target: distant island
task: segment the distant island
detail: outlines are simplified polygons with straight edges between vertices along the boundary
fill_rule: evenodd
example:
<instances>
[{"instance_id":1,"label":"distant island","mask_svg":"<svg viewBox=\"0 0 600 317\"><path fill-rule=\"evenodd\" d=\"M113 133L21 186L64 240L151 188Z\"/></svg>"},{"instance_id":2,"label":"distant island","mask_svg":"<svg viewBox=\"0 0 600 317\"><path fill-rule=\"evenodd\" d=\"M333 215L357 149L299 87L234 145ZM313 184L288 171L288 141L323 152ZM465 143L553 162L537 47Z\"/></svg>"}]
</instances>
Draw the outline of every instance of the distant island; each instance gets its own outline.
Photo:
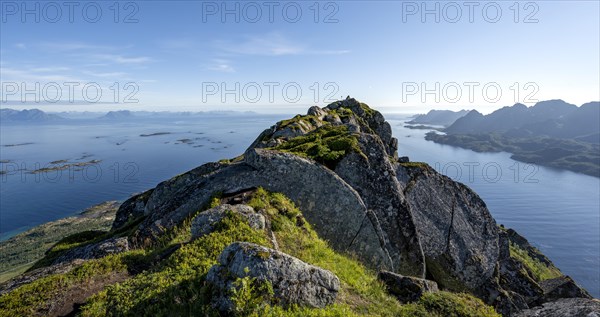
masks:
<instances>
[{"instance_id":1,"label":"distant island","mask_svg":"<svg viewBox=\"0 0 600 317\"><path fill-rule=\"evenodd\" d=\"M451 145L469 149L479 152L498 152L503 151L512 153L511 158L523 162L558 168L600 177L600 102L590 102L578 107L561 100L551 100L540 102L531 107L520 104L501 108L488 115L484 115L475 110L469 112L446 128L442 130L445 134L440 134L432 131L426 134L426 139L437 143Z\"/></svg>"},{"instance_id":2,"label":"distant island","mask_svg":"<svg viewBox=\"0 0 600 317\"><path fill-rule=\"evenodd\" d=\"M55 113L46 112L39 109L33 109L17 110L9 108L2 108L0 111L0 122L14 124L39 124L76 122L84 120L95 120L101 122L119 121L122 122L128 121L160 119L169 118L184 118L208 116L239 115L256 115L256 113L251 111L199 111L195 112L185 111L181 112L159 111L141 111L121 110L104 112L74 111Z\"/></svg>"},{"instance_id":3,"label":"distant island","mask_svg":"<svg viewBox=\"0 0 600 317\"><path fill-rule=\"evenodd\" d=\"M409 124L436 125L443 126L448 126L455 122L458 119L466 115L470 111L466 110L455 111L447 110L430 110L427 114L423 114L415 116L413 120L406 122Z\"/></svg>"},{"instance_id":4,"label":"distant island","mask_svg":"<svg viewBox=\"0 0 600 317\"><path fill-rule=\"evenodd\" d=\"M54 114L49 114L45 112L38 109L24 110L20 110L22 111L6 108L0 110L0 121L17 122L40 122L55 121L64 120L64 118Z\"/></svg>"}]
</instances>

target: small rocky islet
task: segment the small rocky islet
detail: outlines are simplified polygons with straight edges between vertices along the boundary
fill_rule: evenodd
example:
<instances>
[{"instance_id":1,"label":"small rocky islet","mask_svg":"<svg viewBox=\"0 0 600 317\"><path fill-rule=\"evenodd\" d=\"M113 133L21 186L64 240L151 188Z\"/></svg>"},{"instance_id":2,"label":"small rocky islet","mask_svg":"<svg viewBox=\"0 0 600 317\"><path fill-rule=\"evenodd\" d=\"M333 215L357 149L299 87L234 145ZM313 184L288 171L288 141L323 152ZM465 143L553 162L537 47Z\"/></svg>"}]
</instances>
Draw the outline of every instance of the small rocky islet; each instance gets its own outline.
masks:
<instances>
[{"instance_id":1,"label":"small rocky islet","mask_svg":"<svg viewBox=\"0 0 600 317\"><path fill-rule=\"evenodd\" d=\"M468 187L438 173L426 164L398 156L399 143L392 135L390 125L379 112L351 97L322 107L311 107L306 114L281 121L262 132L243 154L234 158L206 164L161 183L154 188L132 197L120 205L110 230L77 233L59 241L28 271L0 285L0 315L161 316L200 315L221 316L597 316L600 312L600 303L554 266L552 262L515 231L497 224L480 197Z\"/></svg>"}]
</instances>

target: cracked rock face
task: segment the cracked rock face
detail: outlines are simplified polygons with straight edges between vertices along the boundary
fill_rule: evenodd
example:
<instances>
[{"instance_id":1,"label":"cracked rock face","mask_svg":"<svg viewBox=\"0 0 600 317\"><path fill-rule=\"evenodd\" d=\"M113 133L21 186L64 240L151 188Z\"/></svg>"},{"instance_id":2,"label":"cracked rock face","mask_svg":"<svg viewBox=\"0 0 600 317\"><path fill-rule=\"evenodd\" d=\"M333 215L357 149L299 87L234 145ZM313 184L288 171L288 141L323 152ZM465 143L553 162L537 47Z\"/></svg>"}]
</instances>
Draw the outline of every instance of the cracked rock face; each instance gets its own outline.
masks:
<instances>
[{"instance_id":1,"label":"cracked rock face","mask_svg":"<svg viewBox=\"0 0 600 317\"><path fill-rule=\"evenodd\" d=\"M367 161L358 153L349 153L342 159L336 167L335 172L360 194L368 209L372 210L383 230L386 250L392 258L394 271L407 275L424 277L425 273L425 266L423 254L416 229L415 223L395 175L394 167L389 160L384 145L378 137L374 135L363 134L359 138L359 143L363 152L367 157Z\"/></svg>"},{"instance_id":2,"label":"cracked rock face","mask_svg":"<svg viewBox=\"0 0 600 317\"><path fill-rule=\"evenodd\" d=\"M230 298L236 279L246 277L255 278L256 283L268 282L272 285L274 296L279 305L286 307L293 305L318 308L322 308L335 302L340 286L340 281L332 272L310 265L298 259L284 253L251 243L237 242L228 246L219 257L219 263L210 269L206 278L207 282L211 284L213 291L213 306L222 312L232 312L233 304Z\"/></svg>"},{"instance_id":3,"label":"cracked rock face","mask_svg":"<svg viewBox=\"0 0 600 317\"><path fill-rule=\"evenodd\" d=\"M429 271L441 286L459 291L466 289L476 289L490 279L494 273L499 254L498 239L498 231L495 221L478 195L462 184L453 181L449 178L438 173L428 167L405 167L399 164L397 168L397 176L414 218Z\"/></svg>"}]
</instances>

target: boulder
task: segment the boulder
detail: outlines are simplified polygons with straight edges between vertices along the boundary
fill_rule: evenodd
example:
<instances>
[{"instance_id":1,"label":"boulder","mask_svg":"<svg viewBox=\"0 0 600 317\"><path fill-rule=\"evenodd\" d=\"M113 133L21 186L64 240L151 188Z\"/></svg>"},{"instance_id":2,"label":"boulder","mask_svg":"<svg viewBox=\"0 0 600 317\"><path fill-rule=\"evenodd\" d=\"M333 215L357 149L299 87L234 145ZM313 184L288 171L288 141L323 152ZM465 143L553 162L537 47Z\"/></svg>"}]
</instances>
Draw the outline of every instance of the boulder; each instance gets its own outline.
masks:
<instances>
[{"instance_id":1,"label":"boulder","mask_svg":"<svg viewBox=\"0 0 600 317\"><path fill-rule=\"evenodd\" d=\"M311 106L307 112L307 116L308 115L314 116L321 120L325 117L326 113L323 109L317 106Z\"/></svg>"},{"instance_id":2,"label":"boulder","mask_svg":"<svg viewBox=\"0 0 600 317\"><path fill-rule=\"evenodd\" d=\"M234 307L230 297L237 279L247 277L254 278L261 283L267 282L272 285L274 302L284 307L295 305L305 307L322 308L335 302L340 286L340 281L333 273L318 267L310 265L298 259L284 253L251 243L237 242L228 246L219 257L219 263L211 268L208 273L206 279L211 286L213 293L212 302L214 307L218 310L225 313L233 311Z\"/></svg>"},{"instance_id":3,"label":"boulder","mask_svg":"<svg viewBox=\"0 0 600 317\"><path fill-rule=\"evenodd\" d=\"M425 292L438 292L438 286L436 282L420 278L405 276L387 271L383 271L378 274L378 278L384 282L389 293L396 297L401 302L405 303L417 301Z\"/></svg>"},{"instance_id":4,"label":"boulder","mask_svg":"<svg viewBox=\"0 0 600 317\"><path fill-rule=\"evenodd\" d=\"M71 262L77 260L86 260L102 258L108 255L122 253L130 250L129 242L127 237L120 237L118 238L111 238L100 242L77 247L67 251L54 260L52 264L54 265Z\"/></svg>"},{"instance_id":5,"label":"boulder","mask_svg":"<svg viewBox=\"0 0 600 317\"><path fill-rule=\"evenodd\" d=\"M544 296L544 301L548 301L555 300L561 298L586 298L591 299L592 297L586 290L579 287L571 277L567 276L563 276L555 278L546 280L539 283L543 290Z\"/></svg>"},{"instance_id":6,"label":"boulder","mask_svg":"<svg viewBox=\"0 0 600 317\"><path fill-rule=\"evenodd\" d=\"M242 216L251 228L258 230L263 230L265 227L265 219L263 215L256 213L252 207L240 204L236 205L224 204L202 212L192 219L191 226L191 230L192 238L197 238L211 233L215 230L215 226L224 219L228 212L232 212Z\"/></svg>"},{"instance_id":7,"label":"boulder","mask_svg":"<svg viewBox=\"0 0 600 317\"><path fill-rule=\"evenodd\" d=\"M152 193L154 189L151 189L143 193L133 196L121 204L116 215L112 225L112 229L114 230L122 227L130 221L137 219L144 216L144 211L145 205L148 199Z\"/></svg>"},{"instance_id":8,"label":"boulder","mask_svg":"<svg viewBox=\"0 0 600 317\"><path fill-rule=\"evenodd\" d=\"M570 298L562 299L546 303L542 305L521 311L514 315L516 317L565 317L569 316L578 317L600 317L600 301L596 299Z\"/></svg>"}]
</instances>

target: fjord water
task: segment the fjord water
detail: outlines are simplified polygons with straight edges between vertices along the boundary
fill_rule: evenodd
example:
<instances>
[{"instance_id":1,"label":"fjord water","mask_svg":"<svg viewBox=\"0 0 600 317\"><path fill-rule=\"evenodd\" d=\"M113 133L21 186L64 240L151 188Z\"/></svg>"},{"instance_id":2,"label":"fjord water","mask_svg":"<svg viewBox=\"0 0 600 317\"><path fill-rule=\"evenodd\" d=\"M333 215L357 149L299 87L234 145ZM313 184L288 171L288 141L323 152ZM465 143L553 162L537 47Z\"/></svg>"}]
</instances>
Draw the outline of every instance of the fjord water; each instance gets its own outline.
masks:
<instances>
[{"instance_id":1,"label":"fjord water","mask_svg":"<svg viewBox=\"0 0 600 317\"><path fill-rule=\"evenodd\" d=\"M227 114L203 116L137 120L130 122L77 121L67 124L29 125L0 125L0 160L10 163L0 163L3 171L17 166L32 170L37 162L42 167L53 161L83 162L95 159L102 162L92 167L82 167L33 175L23 171L11 172L2 176L0 183L0 239L4 239L33 226L75 214L85 208L107 200L124 200L132 194L154 187L160 182L207 162L234 157L242 153L261 131L286 115ZM411 130L404 127L405 117L386 115L399 141L399 154L409 156L412 161L424 161L444 174L469 186L482 197L498 223L515 229L543 252L566 274L571 276L595 297L600 297L600 179L576 173L517 163L506 153L480 153L425 141L426 130ZM9 144L34 143L27 145L4 147ZM161 132L169 133L150 136L139 136Z\"/></svg>"},{"instance_id":2,"label":"fjord water","mask_svg":"<svg viewBox=\"0 0 600 317\"><path fill-rule=\"evenodd\" d=\"M89 206L109 200L125 200L133 194L155 187L160 182L208 162L237 156L247 147L261 131L283 117L279 116L257 116L248 114L207 115L191 117L180 116L167 119L133 119L134 123L121 121L75 120L66 124L0 124L0 170L8 172L0 177L0 241L39 224L75 214ZM50 166L50 162L67 160L70 164L100 160L99 164L31 175L28 171Z\"/></svg>"}]
</instances>

